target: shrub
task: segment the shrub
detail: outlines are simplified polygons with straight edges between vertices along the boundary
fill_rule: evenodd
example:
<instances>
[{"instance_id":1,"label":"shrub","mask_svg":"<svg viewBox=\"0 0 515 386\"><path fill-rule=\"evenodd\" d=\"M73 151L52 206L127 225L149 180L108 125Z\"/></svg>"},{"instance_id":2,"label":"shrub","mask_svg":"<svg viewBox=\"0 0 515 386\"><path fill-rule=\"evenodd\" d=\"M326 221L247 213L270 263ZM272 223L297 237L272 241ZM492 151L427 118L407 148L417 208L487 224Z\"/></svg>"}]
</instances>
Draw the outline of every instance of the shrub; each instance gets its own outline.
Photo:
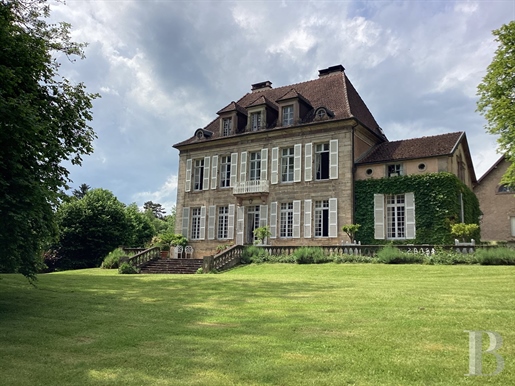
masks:
<instances>
[{"instance_id":1,"label":"shrub","mask_svg":"<svg viewBox=\"0 0 515 386\"><path fill-rule=\"evenodd\" d=\"M119 274L135 274L139 273L137 269L135 268L130 264L126 262L124 262L119 266L118 271Z\"/></svg>"},{"instance_id":2,"label":"shrub","mask_svg":"<svg viewBox=\"0 0 515 386\"><path fill-rule=\"evenodd\" d=\"M196 274L203 274L203 268L201 267L197 269Z\"/></svg>"},{"instance_id":3,"label":"shrub","mask_svg":"<svg viewBox=\"0 0 515 386\"><path fill-rule=\"evenodd\" d=\"M451 234L456 237L460 238L462 241L469 240L471 239L473 235L477 233L479 229L479 225L475 224L456 223L458 224L453 224L451 227Z\"/></svg>"},{"instance_id":4,"label":"shrub","mask_svg":"<svg viewBox=\"0 0 515 386\"><path fill-rule=\"evenodd\" d=\"M410 253L406 253L391 245L388 245L378 251L377 256L378 262L386 264L405 264L422 263L424 259L424 256L420 254Z\"/></svg>"},{"instance_id":5,"label":"shrub","mask_svg":"<svg viewBox=\"0 0 515 386\"><path fill-rule=\"evenodd\" d=\"M500 247L498 248L487 249L480 248L476 249L475 254L478 263L482 265L515 265L515 250L510 248Z\"/></svg>"},{"instance_id":6,"label":"shrub","mask_svg":"<svg viewBox=\"0 0 515 386\"><path fill-rule=\"evenodd\" d=\"M302 247L295 250L293 254L294 261L298 264L313 264L325 263L331 261L331 258L325 255L324 250L318 247Z\"/></svg>"},{"instance_id":7,"label":"shrub","mask_svg":"<svg viewBox=\"0 0 515 386\"><path fill-rule=\"evenodd\" d=\"M245 247L242 253L241 262L245 264L254 263L262 263L268 261L269 256L266 250L262 248L253 245Z\"/></svg>"},{"instance_id":8,"label":"shrub","mask_svg":"<svg viewBox=\"0 0 515 386\"><path fill-rule=\"evenodd\" d=\"M119 261L121 257L127 256L127 255L122 248L117 248L109 253L104 259L101 265L101 268L106 269L115 269L119 267Z\"/></svg>"},{"instance_id":9,"label":"shrub","mask_svg":"<svg viewBox=\"0 0 515 386\"><path fill-rule=\"evenodd\" d=\"M333 260L333 262L338 263L377 263L377 258L375 258L368 256L355 255L345 254L337 254L332 256Z\"/></svg>"}]
</instances>

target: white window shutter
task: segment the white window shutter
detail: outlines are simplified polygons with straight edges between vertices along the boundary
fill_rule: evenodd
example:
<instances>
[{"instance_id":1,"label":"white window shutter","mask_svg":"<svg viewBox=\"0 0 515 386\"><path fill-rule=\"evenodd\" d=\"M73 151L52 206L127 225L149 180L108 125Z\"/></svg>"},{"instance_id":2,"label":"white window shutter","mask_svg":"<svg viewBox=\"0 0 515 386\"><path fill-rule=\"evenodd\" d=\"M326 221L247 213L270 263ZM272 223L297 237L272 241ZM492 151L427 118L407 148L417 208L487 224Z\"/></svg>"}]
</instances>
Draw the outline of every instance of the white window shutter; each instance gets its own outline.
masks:
<instances>
[{"instance_id":1,"label":"white window shutter","mask_svg":"<svg viewBox=\"0 0 515 386\"><path fill-rule=\"evenodd\" d=\"M405 198L406 232L406 239L415 239L416 235L415 212L415 202L414 193L405 193Z\"/></svg>"},{"instance_id":2,"label":"white window shutter","mask_svg":"<svg viewBox=\"0 0 515 386\"><path fill-rule=\"evenodd\" d=\"M237 183L237 171L238 157L238 153L232 153L231 155L230 174L230 183L231 187L235 187Z\"/></svg>"},{"instance_id":3,"label":"white window shutter","mask_svg":"<svg viewBox=\"0 0 515 386\"><path fill-rule=\"evenodd\" d=\"M294 147L294 182L301 182L302 175L301 168L301 161L302 145L297 143Z\"/></svg>"},{"instance_id":4,"label":"white window shutter","mask_svg":"<svg viewBox=\"0 0 515 386\"><path fill-rule=\"evenodd\" d=\"M204 240L205 239L206 227L206 206L202 206L201 208L200 227L200 233L199 238L200 240Z\"/></svg>"},{"instance_id":5,"label":"white window shutter","mask_svg":"<svg viewBox=\"0 0 515 386\"><path fill-rule=\"evenodd\" d=\"M268 165L268 149L262 149L261 152L261 163L260 167L261 169L260 174L261 172L260 179L263 181L267 180L268 176L267 177Z\"/></svg>"},{"instance_id":6,"label":"white window shutter","mask_svg":"<svg viewBox=\"0 0 515 386\"><path fill-rule=\"evenodd\" d=\"M329 237L336 238L338 235L338 217L337 198L330 198L329 201Z\"/></svg>"},{"instance_id":7,"label":"white window shutter","mask_svg":"<svg viewBox=\"0 0 515 386\"><path fill-rule=\"evenodd\" d=\"M385 199L383 194L374 194L374 239L385 239Z\"/></svg>"},{"instance_id":8,"label":"white window shutter","mask_svg":"<svg viewBox=\"0 0 515 386\"><path fill-rule=\"evenodd\" d=\"M189 226L190 208L188 207L184 207L182 213L182 234L184 237L189 238Z\"/></svg>"},{"instance_id":9,"label":"white window shutter","mask_svg":"<svg viewBox=\"0 0 515 386\"><path fill-rule=\"evenodd\" d=\"M304 238L311 238L311 234L312 210L312 200L309 199L304 201Z\"/></svg>"},{"instance_id":10,"label":"white window shutter","mask_svg":"<svg viewBox=\"0 0 515 386\"><path fill-rule=\"evenodd\" d=\"M235 206L234 204L230 204L228 207L228 239L234 239L234 229L235 211Z\"/></svg>"},{"instance_id":11,"label":"white window shutter","mask_svg":"<svg viewBox=\"0 0 515 386\"><path fill-rule=\"evenodd\" d=\"M191 186L192 166L192 159L187 159L186 163L186 167L185 186L185 191L187 192L191 191Z\"/></svg>"},{"instance_id":12,"label":"white window shutter","mask_svg":"<svg viewBox=\"0 0 515 386\"><path fill-rule=\"evenodd\" d=\"M240 174L240 182L245 182L246 180L247 162L247 152L243 152L241 153Z\"/></svg>"},{"instance_id":13,"label":"white window shutter","mask_svg":"<svg viewBox=\"0 0 515 386\"><path fill-rule=\"evenodd\" d=\"M212 157L212 161L211 178L211 189L216 189L217 185L218 173L218 155L216 155Z\"/></svg>"},{"instance_id":14,"label":"white window shutter","mask_svg":"<svg viewBox=\"0 0 515 386\"><path fill-rule=\"evenodd\" d=\"M330 143L330 179L338 179L338 140L331 140Z\"/></svg>"},{"instance_id":15,"label":"white window shutter","mask_svg":"<svg viewBox=\"0 0 515 386\"><path fill-rule=\"evenodd\" d=\"M272 152L271 171L271 184L277 184L278 182L278 174L279 164L278 166L279 160L279 147L274 147L276 148L272 148Z\"/></svg>"},{"instance_id":16,"label":"white window shutter","mask_svg":"<svg viewBox=\"0 0 515 386\"><path fill-rule=\"evenodd\" d=\"M209 206L208 217L208 240L214 240L215 238L215 230L216 210L216 206Z\"/></svg>"},{"instance_id":17,"label":"white window shutter","mask_svg":"<svg viewBox=\"0 0 515 386\"><path fill-rule=\"evenodd\" d=\"M264 227L268 225L268 205L260 205L259 221L259 225L260 227Z\"/></svg>"},{"instance_id":18,"label":"white window shutter","mask_svg":"<svg viewBox=\"0 0 515 386\"><path fill-rule=\"evenodd\" d=\"M245 207L243 206L238 206L237 209L237 225L236 240L236 244L239 245L243 245L244 241L244 211Z\"/></svg>"},{"instance_id":19,"label":"white window shutter","mask_svg":"<svg viewBox=\"0 0 515 386\"><path fill-rule=\"evenodd\" d=\"M210 176L210 157L205 157L204 160L203 182L203 190L209 190Z\"/></svg>"},{"instance_id":20,"label":"white window shutter","mask_svg":"<svg viewBox=\"0 0 515 386\"><path fill-rule=\"evenodd\" d=\"M305 171L304 180L307 181L311 181L312 179L312 162L313 164L312 157L312 150L313 146L312 143L306 143L305 146Z\"/></svg>"},{"instance_id":21,"label":"white window shutter","mask_svg":"<svg viewBox=\"0 0 515 386\"><path fill-rule=\"evenodd\" d=\"M277 202L272 202L270 205L270 229L271 235L270 237L275 239L277 236Z\"/></svg>"},{"instance_id":22,"label":"white window shutter","mask_svg":"<svg viewBox=\"0 0 515 386\"><path fill-rule=\"evenodd\" d=\"M293 233L292 237L295 238L300 238L300 226L301 220L300 222L301 214L301 201L299 200L294 200L293 203L293 226L292 233Z\"/></svg>"}]
</instances>

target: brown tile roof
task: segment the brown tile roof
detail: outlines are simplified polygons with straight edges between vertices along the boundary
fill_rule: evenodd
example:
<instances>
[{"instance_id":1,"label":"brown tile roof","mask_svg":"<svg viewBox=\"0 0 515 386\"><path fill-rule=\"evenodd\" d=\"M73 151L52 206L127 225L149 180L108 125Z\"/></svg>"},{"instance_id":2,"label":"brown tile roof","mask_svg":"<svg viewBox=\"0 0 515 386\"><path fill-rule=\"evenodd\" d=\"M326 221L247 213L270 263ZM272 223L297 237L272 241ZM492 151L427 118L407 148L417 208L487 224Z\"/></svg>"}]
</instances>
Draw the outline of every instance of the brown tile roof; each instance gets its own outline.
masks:
<instances>
[{"instance_id":1,"label":"brown tile roof","mask_svg":"<svg viewBox=\"0 0 515 386\"><path fill-rule=\"evenodd\" d=\"M287 95L289 95L292 90L302 96L315 109L319 107L325 107L334 113L334 119L346 119L355 118L368 128L373 133L386 140L384 134L365 104L343 71L336 71L320 77L316 79L292 85L275 88L269 88L259 89L245 95L234 104L246 108L254 103L257 97L262 96L269 100L274 102ZM220 136L219 129L219 119L218 117L204 128L213 132L213 139ZM194 136L189 139L173 146L179 146L197 142ZM219 113L229 111L230 105L219 111Z\"/></svg>"},{"instance_id":2,"label":"brown tile roof","mask_svg":"<svg viewBox=\"0 0 515 386\"><path fill-rule=\"evenodd\" d=\"M247 107L251 107L263 105L267 105L271 107L276 110L278 110L278 106L273 102L268 99L264 96L259 96L254 102L250 103Z\"/></svg>"},{"instance_id":3,"label":"brown tile roof","mask_svg":"<svg viewBox=\"0 0 515 386\"><path fill-rule=\"evenodd\" d=\"M217 112L217 114L223 114L221 113L231 112L235 110L245 115L247 115L247 113L246 109L237 103L233 101L231 103L222 109Z\"/></svg>"},{"instance_id":4,"label":"brown tile roof","mask_svg":"<svg viewBox=\"0 0 515 386\"><path fill-rule=\"evenodd\" d=\"M356 163L360 164L375 163L420 158L425 158L452 154L464 135L463 131L439 135L403 140L382 143L376 146L367 154Z\"/></svg>"}]
</instances>

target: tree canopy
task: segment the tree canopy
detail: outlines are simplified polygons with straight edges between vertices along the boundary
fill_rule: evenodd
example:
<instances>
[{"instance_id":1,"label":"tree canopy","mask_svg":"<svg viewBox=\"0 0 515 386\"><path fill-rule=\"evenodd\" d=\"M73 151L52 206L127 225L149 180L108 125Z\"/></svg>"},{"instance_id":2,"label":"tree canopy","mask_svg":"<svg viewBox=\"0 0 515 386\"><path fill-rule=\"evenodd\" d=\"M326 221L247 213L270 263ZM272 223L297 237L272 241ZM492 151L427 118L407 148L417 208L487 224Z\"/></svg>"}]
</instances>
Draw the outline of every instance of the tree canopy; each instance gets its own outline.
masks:
<instances>
[{"instance_id":1,"label":"tree canopy","mask_svg":"<svg viewBox=\"0 0 515 386\"><path fill-rule=\"evenodd\" d=\"M498 135L499 152L504 154L507 159L512 163L503 177L502 183L515 186L515 20L492 32L499 45L482 81L478 86L478 95L477 110L487 119L486 129L490 134Z\"/></svg>"},{"instance_id":2,"label":"tree canopy","mask_svg":"<svg viewBox=\"0 0 515 386\"><path fill-rule=\"evenodd\" d=\"M20 272L32 279L37 271L41 251L56 234L54 212L69 182L69 172L61 163L67 159L76 165L81 165L82 156L93 152L92 142L95 137L94 131L88 124L91 119L92 100L98 96L87 92L83 83L73 84L59 74L59 63L52 55L60 53L69 58L76 56L83 58L83 45L72 41L70 35L70 24L48 24L45 19L49 16L49 7L44 0L0 0L0 217L0 272Z\"/></svg>"}]
</instances>

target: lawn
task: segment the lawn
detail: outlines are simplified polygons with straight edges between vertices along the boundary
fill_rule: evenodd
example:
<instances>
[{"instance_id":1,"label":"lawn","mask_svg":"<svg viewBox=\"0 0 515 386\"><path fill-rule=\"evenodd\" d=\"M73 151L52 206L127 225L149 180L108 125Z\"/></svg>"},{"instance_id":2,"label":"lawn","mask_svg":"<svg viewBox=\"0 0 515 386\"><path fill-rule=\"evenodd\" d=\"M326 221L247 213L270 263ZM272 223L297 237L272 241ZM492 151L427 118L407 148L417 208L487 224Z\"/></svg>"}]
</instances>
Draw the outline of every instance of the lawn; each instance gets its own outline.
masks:
<instances>
[{"instance_id":1,"label":"lawn","mask_svg":"<svg viewBox=\"0 0 515 386\"><path fill-rule=\"evenodd\" d=\"M218 275L119 275L112 271L96 269L40 275L35 288L19 275L0 275L0 384L5 385L366 385L515 385L515 267L497 266L451 266L356 264L297 265L291 264L263 264L242 267ZM469 335L464 330L498 331L504 341L498 352L505 360L504 370L497 376L465 376L469 369ZM494 355L483 354L483 373L491 373L497 365ZM482 345L487 348L489 341L485 333Z\"/></svg>"}]
</instances>

